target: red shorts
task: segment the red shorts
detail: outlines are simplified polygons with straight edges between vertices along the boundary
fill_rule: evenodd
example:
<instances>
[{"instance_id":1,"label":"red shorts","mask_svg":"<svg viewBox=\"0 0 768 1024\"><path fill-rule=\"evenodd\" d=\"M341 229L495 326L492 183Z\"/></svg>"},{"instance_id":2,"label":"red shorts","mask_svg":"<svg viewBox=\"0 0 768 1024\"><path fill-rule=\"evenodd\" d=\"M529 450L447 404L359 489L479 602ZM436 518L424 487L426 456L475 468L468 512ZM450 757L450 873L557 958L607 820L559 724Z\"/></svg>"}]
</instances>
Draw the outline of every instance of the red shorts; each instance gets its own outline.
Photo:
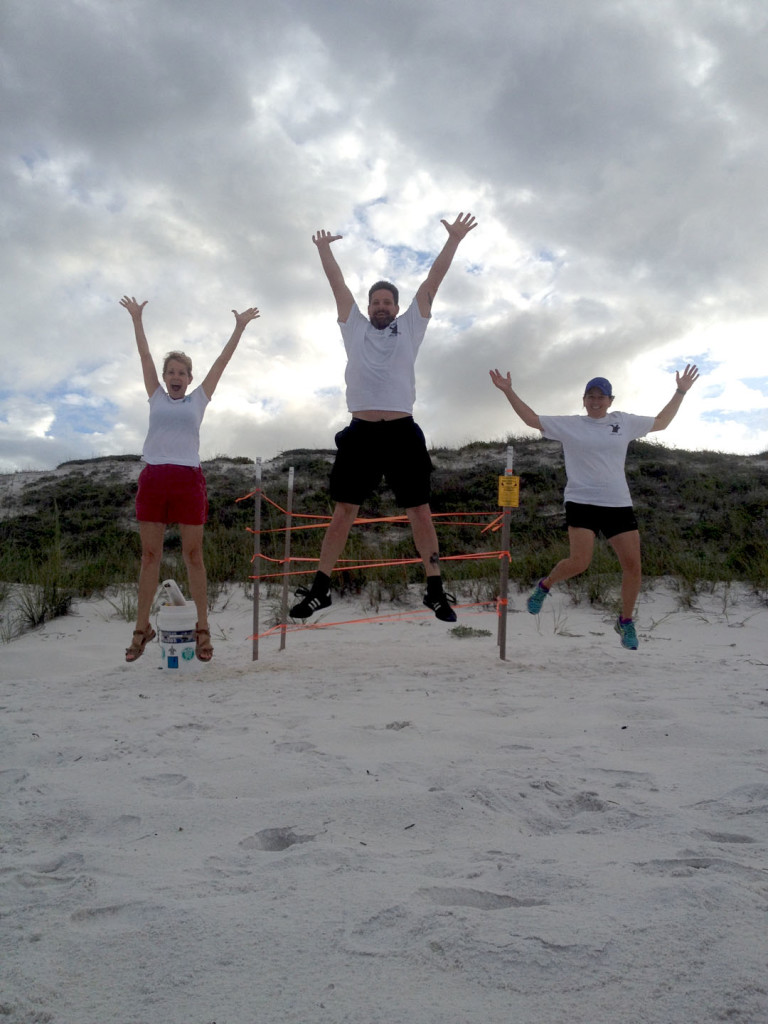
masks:
<instances>
[{"instance_id":1,"label":"red shorts","mask_svg":"<svg viewBox=\"0 0 768 1024\"><path fill-rule=\"evenodd\" d=\"M187 525L202 525L207 521L208 507L206 482L201 468L167 464L146 465L139 476L136 500L136 518L140 522L175 523Z\"/></svg>"}]
</instances>

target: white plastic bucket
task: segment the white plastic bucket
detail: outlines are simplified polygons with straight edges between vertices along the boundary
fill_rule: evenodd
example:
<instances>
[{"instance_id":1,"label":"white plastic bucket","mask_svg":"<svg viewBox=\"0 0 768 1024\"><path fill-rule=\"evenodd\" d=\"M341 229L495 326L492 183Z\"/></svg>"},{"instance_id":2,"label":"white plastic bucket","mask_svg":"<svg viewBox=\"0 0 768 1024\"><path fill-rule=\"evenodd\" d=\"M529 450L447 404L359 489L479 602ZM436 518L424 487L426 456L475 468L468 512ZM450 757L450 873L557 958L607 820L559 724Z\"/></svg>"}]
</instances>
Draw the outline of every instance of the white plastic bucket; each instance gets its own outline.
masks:
<instances>
[{"instance_id":1,"label":"white plastic bucket","mask_svg":"<svg viewBox=\"0 0 768 1024\"><path fill-rule=\"evenodd\" d=\"M158 610L157 619L161 657L161 668L173 671L185 671L196 666L195 654L196 640L195 631L197 618L196 607L193 602L186 602L183 606L173 605L164 605Z\"/></svg>"}]
</instances>

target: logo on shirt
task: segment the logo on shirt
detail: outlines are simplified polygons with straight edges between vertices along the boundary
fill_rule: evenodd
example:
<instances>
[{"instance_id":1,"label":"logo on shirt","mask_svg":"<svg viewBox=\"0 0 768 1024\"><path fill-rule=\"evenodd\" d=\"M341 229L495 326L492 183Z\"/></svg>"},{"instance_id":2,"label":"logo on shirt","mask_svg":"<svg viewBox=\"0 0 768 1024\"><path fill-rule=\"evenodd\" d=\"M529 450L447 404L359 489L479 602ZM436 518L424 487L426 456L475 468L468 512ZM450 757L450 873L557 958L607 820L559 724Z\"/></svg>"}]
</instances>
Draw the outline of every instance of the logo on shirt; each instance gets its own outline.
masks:
<instances>
[{"instance_id":1,"label":"logo on shirt","mask_svg":"<svg viewBox=\"0 0 768 1024\"><path fill-rule=\"evenodd\" d=\"M395 319L389 326L390 336L398 336L398 327L397 322Z\"/></svg>"},{"instance_id":2,"label":"logo on shirt","mask_svg":"<svg viewBox=\"0 0 768 1024\"><path fill-rule=\"evenodd\" d=\"M612 434L619 434L620 430L620 424L616 423L611 425L611 428Z\"/></svg>"}]
</instances>

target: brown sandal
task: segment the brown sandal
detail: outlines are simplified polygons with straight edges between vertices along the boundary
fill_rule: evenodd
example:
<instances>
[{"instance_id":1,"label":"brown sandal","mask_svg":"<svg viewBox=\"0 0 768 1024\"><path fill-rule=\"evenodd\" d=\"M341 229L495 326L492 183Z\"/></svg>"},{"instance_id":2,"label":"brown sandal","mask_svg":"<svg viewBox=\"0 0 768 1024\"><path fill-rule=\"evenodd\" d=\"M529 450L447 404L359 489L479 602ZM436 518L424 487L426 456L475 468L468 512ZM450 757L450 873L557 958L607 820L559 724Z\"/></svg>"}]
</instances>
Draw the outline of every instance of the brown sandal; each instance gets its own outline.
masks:
<instances>
[{"instance_id":1,"label":"brown sandal","mask_svg":"<svg viewBox=\"0 0 768 1024\"><path fill-rule=\"evenodd\" d=\"M210 630L206 628L200 628L196 627L195 631L196 641L196 657L203 662L210 662L212 658L214 649L211 642Z\"/></svg>"},{"instance_id":2,"label":"brown sandal","mask_svg":"<svg viewBox=\"0 0 768 1024\"><path fill-rule=\"evenodd\" d=\"M134 630L132 642L125 652L125 660L130 663L134 662L143 654L146 644L154 639L156 634L150 625L147 629L143 630L138 629Z\"/></svg>"}]
</instances>

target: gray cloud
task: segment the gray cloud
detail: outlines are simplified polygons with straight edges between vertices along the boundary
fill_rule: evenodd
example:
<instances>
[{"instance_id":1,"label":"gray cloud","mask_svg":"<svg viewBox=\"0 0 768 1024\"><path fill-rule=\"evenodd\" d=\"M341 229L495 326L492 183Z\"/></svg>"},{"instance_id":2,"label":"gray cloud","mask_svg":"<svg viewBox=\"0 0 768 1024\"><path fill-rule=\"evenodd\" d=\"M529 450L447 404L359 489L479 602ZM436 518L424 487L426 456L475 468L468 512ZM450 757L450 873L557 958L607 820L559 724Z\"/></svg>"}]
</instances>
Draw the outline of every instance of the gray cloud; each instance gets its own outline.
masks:
<instances>
[{"instance_id":1,"label":"gray cloud","mask_svg":"<svg viewBox=\"0 0 768 1024\"><path fill-rule=\"evenodd\" d=\"M511 369L523 395L541 411L578 410L578 391L595 371L611 376L630 409L657 411L675 380L671 368L695 356L706 360L707 374L664 439L672 443L750 451L768 447L763 388L737 382L767 379L765 278L766 74L762 52L767 15L757 3L488 2L471 7L455 2L292 2L264 9L245 2L82 0L58 7L33 0L8 0L1 13L3 126L0 130L4 383L0 390L0 468L46 467L67 458L141 449L147 411L129 320L117 303L124 292L148 299L147 329L154 356L181 345L201 368L209 366L232 327L231 309L258 304L263 317L250 327L223 379L203 428L204 453L271 454L284 448L328 445L343 419L343 357L331 299L310 235L321 226L343 233L337 257L361 303L370 280L391 272L409 299L445 236L439 219L472 209L481 225L463 244L441 290L419 364L417 416L434 443L459 443L522 429L488 383L487 368Z\"/></svg>"}]
</instances>

